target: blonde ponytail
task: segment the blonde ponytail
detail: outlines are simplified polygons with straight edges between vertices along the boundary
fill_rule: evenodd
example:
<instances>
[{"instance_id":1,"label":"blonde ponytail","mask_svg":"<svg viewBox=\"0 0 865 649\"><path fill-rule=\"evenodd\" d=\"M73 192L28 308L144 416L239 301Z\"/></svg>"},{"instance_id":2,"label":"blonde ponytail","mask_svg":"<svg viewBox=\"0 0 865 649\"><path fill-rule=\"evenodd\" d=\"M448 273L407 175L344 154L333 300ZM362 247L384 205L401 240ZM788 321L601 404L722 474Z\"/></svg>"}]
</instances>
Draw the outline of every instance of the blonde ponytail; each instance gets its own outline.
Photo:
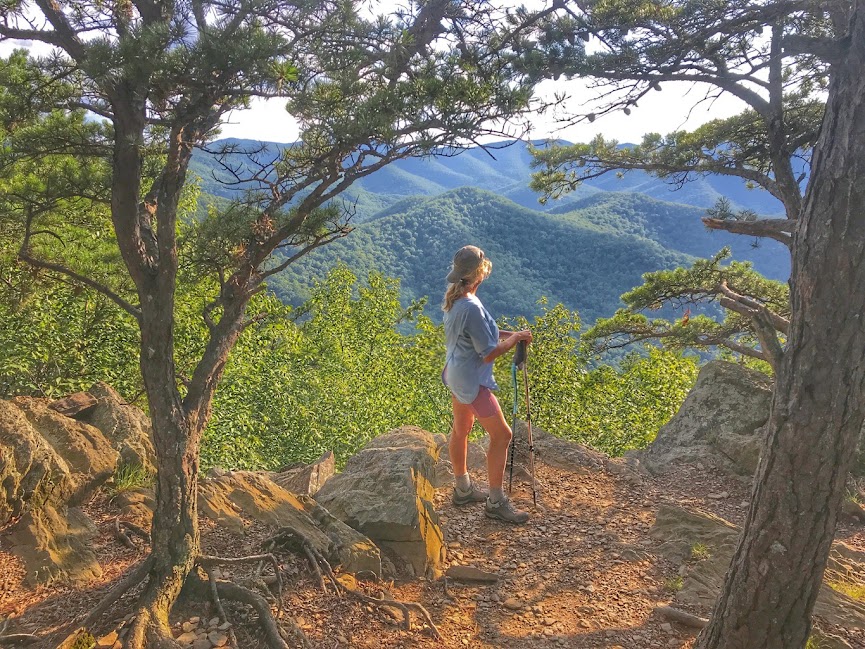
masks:
<instances>
[{"instance_id":1,"label":"blonde ponytail","mask_svg":"<svg viewBox=\"0 0 865 649\"><path fill-rule=\"evenodd\" d=\"M470 288L478 285L490 275L492 267L491 261L485 258L474 272L470 275L461 279L455 283L449 283L446 290L442 307L443 311L449 312L456 301L464 296Z\"/></svg>"}]
</instances>

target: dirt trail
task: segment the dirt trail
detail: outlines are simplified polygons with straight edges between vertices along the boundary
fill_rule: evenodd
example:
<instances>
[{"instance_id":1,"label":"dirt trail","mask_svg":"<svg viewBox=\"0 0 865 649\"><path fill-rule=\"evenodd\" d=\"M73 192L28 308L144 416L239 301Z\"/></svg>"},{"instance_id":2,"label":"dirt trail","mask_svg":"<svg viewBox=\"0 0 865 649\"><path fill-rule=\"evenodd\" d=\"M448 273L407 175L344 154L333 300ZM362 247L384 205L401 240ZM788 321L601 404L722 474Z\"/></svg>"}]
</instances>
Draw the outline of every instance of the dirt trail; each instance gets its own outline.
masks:
<instances>
[{"instance_id":1,"label":"dirt trail","mask_svg":"<svg viewBox=\"0 0 865 649\"><path fill-rule=\"evenodd\" d=\"M659 504L670 503L706 510L739 524L746 510L748 486L693 466L659 480L644 479L641 484L606 471L562 470L540 463L537 471L544 484L537 510L531 508L531 494L524 484L517 484L512 498L519 506L531 510L533 518L526 526L514 527L484 518L481 505L457 508L451 504L449 487L438 490L436 500L448 546L448 565L470 565L502 575L493 585L466 585L450 580L362 585L369 593L422 602L430 612L444 639L436 640L415 620L412 630L404 631L382 610L320 592L302 560L288 556L283 564L288 580L283 605L286 614L293 616L316 648L357 647L597 648L650 649L692 647L694 631L659 618L653 611L673 597L679 567L663 559L649 533ZM16 630L40 633L62 624L93 606L107 586L126 568L144 556L144 550L131 551L112 539L111 528L115 512L107 498L99 497L86 508L101 530L97 542L105 571L104 583L83 592L66 587L27 589L22 585L23 572L0 535L0 615L17 614ZM233 556L256 553L258 541L270 532L263 526L254 526L241 541L203 520L202 537L206 552ZM250 612L230 605L228 611L243 649L265 647ZM846 523L839 528L838 536L859 549L865 549L865 527ZM178 624L192 616L209 617L214 613L206 604L180 606L175 616ZM104 618L101 632L109 632L123 617L128 599ZM842 631L852 647L865 648L865 633ZM690 611L705 616L708 610Z\"/></svg>"}]
</instances>

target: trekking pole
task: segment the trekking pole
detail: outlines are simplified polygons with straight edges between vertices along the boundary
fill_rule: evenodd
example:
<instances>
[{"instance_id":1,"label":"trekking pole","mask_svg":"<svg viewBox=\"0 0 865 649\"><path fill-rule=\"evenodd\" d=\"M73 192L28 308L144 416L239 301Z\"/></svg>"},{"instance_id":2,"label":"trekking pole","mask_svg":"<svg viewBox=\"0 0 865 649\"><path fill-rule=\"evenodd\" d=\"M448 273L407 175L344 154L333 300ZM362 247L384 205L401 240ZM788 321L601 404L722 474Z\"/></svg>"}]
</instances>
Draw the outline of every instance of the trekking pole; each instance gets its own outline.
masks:
<instances>
[{"instance_id":1,"label":"trekking pole","mask_svg":"<svg viewBox=\"0 0 865 649\"><path fill-rule=\"evenodd\" d=\"M516 429L518 413L519 389L517 371L521 347L524 343L520 342L517 347L517 351L515 352L512 364L512 380L514 388L514 392L513 407L512 411L513 415L513 429ZM512 487L515 453L515 446L516 438L513 434L509 447L509 478L508 493L511 493Z\"/></svg>"},{"instance_id":2,"label":"trekking pole","mask_svg":"<svg viewBox=\"0 0 865 649\"><path fill-rule=\"evenodd\" d=\"M525 389L525 394L527 413L526 418L528 433L528 442L530 458L530 472L532 483L533 504L537 506L537 498L535 474L534 459L534 452L532 428L530 398L529 385L526 358L523 358L522 366ZM527 358L527 349L523 355ZM522 341L520 344L525 345Z\"/></svg>"}]
</instances>

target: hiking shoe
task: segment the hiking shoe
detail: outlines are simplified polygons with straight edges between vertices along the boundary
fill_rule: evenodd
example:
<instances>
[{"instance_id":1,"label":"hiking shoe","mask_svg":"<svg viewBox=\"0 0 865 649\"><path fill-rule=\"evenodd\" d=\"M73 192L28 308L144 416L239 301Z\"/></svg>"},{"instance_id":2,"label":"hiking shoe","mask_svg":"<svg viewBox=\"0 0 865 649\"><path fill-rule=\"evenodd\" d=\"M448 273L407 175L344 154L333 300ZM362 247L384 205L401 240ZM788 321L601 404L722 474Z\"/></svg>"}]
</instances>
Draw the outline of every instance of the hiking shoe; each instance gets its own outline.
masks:
<instances>
[{"instance_id":1,"label":"hiking shoe","mask_svg":"<svg viewBox=\"0 0 865 649\"><path fill-rule=\"evenodd\" d=\"M459 506L474 503L485 502L488 498L489 495L487 491L479 488L473 483L472 483L469 490L463 491L458 488L454 488L452 500L453 504Z\"/></svg>"},{"instance_id":2,"label":"hiking shoe","mask_svg":"<svg viewBox=\"0 0 865 649\"><path fill-rule=\"evenodd\" d=\"M516 524L524 524L529 518L529 513L515 509L508 498L493 503L488 497L485 507L485 513L487 517Z\"/></svg>"}]
</instances>

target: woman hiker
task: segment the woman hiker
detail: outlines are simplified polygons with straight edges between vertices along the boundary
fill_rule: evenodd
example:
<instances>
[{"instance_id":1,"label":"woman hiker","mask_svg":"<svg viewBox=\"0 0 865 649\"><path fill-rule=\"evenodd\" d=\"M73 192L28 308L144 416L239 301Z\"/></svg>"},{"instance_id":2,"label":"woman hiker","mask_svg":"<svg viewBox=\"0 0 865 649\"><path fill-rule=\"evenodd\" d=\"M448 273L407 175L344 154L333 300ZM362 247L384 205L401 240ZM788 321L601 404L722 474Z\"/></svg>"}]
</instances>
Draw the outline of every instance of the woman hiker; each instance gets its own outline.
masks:
<instances>
[{"instance_id":1,"label":"woman hiker","mask_svg":"<svg viewBox=\"0 0 865 649\"><path fill-rule=\"evenodd\" d=\"M475 246L465 246L455 253L452 269L447 277L448 284L443 305L447 357L442 379L452 393L453 427L449 445L449 451L456 482L453 497L454 504L459 505L485 501L485 514L491 518L522 525L529 519L528 513L514 508L503 491L503 479L512 432L492 391L498 388L493 376L493 361L516 346L519 341L532 342L531 331L509 332L500 331L495 322L476 295L477 288L490 275L492 264L481 249ZM468 437L476 417L490 438L487 456L489 493L472 483L466 464Z\"/></svg>"}]
</instances>

